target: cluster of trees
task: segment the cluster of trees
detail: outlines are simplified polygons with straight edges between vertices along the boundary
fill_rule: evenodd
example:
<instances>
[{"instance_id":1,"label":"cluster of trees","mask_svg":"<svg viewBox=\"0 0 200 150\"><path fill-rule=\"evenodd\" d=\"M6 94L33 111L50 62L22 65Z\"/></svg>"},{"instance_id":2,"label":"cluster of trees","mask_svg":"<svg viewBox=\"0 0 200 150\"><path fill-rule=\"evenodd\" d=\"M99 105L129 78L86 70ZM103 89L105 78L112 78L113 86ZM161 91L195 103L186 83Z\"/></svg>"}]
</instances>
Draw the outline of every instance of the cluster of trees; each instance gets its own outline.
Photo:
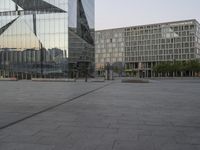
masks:
<instances>
[{"instance_id":1,"label":"cluster of trees","mask_svg":"<svg viewBox=\"0 0 200 150\"><path fill-rule=\"evenodd\" d=\"M172 77L185 76L189 76L193 77L198 75L200 71L200 65L199 61L195 60L190 60L192 61L180 61L168 62L164 62L157 65L153 68L153 71L158 74L159 74L164 77Z\"/></svg>"}]
</instances>

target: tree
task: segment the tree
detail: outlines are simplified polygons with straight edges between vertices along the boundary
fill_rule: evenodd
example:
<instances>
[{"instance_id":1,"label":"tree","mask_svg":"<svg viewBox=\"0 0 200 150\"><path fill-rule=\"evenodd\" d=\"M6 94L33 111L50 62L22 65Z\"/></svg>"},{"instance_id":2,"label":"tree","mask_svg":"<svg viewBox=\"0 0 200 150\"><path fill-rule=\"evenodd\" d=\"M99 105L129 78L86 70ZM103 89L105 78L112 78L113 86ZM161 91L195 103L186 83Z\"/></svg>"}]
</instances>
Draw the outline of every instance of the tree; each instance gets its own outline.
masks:
<instances>
[{"instance_id":1,"label":"tree","mask_svg":"<svg viewBox=\"0 0 200 150\"><path fill-rule=\"evenodd\" d=\"M164 62L157 65L153 67L153 71L157 73L161 73L163 77L164 76L179 76L181 73L181 77L182 76L184 72L186 74L188 72L189 72L189 76L193 76L196 74L194 73L199 73L200 71L200 64L198 60L192 60L187 62L185 61L180 61L168 62Z\"/></svg>"},{"instance_id":2,"label":"tree","mask_svg":"<svg viewBox=\"0 0 200 150\"><path fill-rule=\"evenodd\" d=\"M161 63L157 65L153 68L153 71L157 73L161 73L163 77L164 76L168 76L169 72L170 72L171 64L168 62L165 62Z\"/></svg>"},{"instance_id":3,"label":"tree","mask_svg":"<svg viewBox=\"0 0 200 150\"><path fill-rule=\"evenodd\" d=\"M188 62L187 66L187 70L192 73L192 75L193 77L195 73L199 73L200 71L200 63L196 60L192 60Z\"/></svg>"}]
</instances>

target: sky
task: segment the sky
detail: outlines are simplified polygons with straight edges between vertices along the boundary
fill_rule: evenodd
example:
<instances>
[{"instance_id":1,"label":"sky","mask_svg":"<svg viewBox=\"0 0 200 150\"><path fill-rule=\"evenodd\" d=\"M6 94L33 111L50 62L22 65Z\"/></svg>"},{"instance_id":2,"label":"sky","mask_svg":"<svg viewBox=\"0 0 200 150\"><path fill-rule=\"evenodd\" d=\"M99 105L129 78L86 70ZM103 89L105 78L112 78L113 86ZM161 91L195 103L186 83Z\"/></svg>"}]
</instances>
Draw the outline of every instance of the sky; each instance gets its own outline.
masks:
<instances>
[{"instance_id":1,"label":"sky","mask_svg":"<svg viewBox=\"0 0 200 150\"><path fill-rule=\"evenodd\" d=\"M96 30L99 30L113 28L118 28L122 27L140 25L156 23L175 21L182 20L193 19L197 19L197 21L200 21L200 0L95 0L96 6L95 18Z\"/></svg>"}]
</instances>

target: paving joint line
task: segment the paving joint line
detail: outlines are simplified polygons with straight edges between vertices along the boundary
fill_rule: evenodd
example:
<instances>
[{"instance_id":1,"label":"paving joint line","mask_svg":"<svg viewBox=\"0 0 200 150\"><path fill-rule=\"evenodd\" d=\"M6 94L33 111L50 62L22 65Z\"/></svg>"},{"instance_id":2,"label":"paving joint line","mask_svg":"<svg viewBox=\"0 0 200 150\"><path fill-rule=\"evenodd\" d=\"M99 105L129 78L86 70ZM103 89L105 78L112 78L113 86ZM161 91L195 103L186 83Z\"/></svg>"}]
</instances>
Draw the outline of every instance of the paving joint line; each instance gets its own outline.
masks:
<instances>
[{"instance_id":1,"label":"paving joint line","mask_svg":"<svg viewBox=\"0 0 200 150\"><path fill-rule=\"evenodd\" d=\"M75 98L71 98L65 101L60 103L46 108L40 111L34 113L22 118L7 124L0 127L0 131L15 125L22 122L34 117L46 112L54 109L65 104L76 100L80 98L95 92L104 88L105 87L110 86L108 85L112 84L112 82L107 84L92 90L82 94L74 97Z\"/></svg>"}]
</instances>

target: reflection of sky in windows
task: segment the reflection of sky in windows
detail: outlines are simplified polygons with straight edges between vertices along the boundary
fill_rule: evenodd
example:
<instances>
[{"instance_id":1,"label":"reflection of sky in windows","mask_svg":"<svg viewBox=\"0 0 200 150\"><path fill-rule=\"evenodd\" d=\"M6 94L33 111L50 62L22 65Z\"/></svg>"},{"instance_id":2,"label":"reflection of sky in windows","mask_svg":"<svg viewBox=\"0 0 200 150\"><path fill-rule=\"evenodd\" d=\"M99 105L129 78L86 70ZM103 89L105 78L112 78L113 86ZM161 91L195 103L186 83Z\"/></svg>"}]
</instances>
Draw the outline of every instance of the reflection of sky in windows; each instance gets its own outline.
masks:
<instances>
[{"instance_id":1,"label":"reflection of sky in windows","mask_svg":"<svg viewBox=\"0 0 200 150\"><path fill-rule=\"evenodd\" d=\"M68 48L68 22L67 13L59 13L41 14L37 14L37 11L36 13L36 35L34 34L34 30L33 15L22 15L1 34L0 39L0 48L10 48L23 50L28 49L39 49L39 43L42 43L42 45L46 50L54 48L62 49L63 50L67 50ZM0 12L11 11L15 11L16 7L15 8L15 3L11 0L0 0ZM58 7L64 10L67 10L68 2L67 0L45 0L45 1ZM0 15L1 19L0 20L0 28L4 27L6 25L16 18L18 17L16 16L6 16Z\"/></svg>"},{"instance_id":2,"label":"reflection of sky in windows","mask_svg":"<svg viewBox=\"0 0 200 150\"><path fill-rule=\"evenodd\" d=\"M16 49L22 48L20 49L34 48L38 49L39 47L39 43L37 38L31 30L29 26L26 24L25 23L23 17L19 18L0 36L0 44L2 48L18 48ZM9 20L10 22L10 19Z\"/></svg>"},{"instance_id":3,"label":"reflection of sky in windows","mask_svg":"<svg viewBox=\"0 0 200 150\"><path fill-rule=\"evenodd\" d=\"M63 48L67 49L68 41L68 37L67 36L68 32L66 14L46 14L44 15L37 15L36 26L37 32L37 36L35 36L33 29L33 16L31 15L22 16L9 27L0 37L0 39L1 47L14 48L23 48L21 49L38 47L38 44L40 40L41 42L46 49L55 48ZM2 20L0 25L3 26L15 18L16 17L10 17L4 16Z\"/></svg>"},{"instance_id":4,"label":"reflection of sky in windows","mask_svg":"<svg viewBox=\"0 0 200 150\"><path fill-rule=\"evenodd\" d=\"M94 0L82 0L83 8L84 6L84 11L85 11L88 22L91 29L94 29ZM69 26L75 28L77 25L77 9L76 11L77 5L77 0L69 0Z\"/></svg>"},{"instance_id":5,"label":"reflection of sky in windows","mask_svg":"<svg viewBox=\"0 0 200 150\"><path fill-rule=\"evenodd\" d=\"M63 47L67 47L68 43L68 36L67 38L68 30L67 16L64 12L63 14L54 14L38 15L37 18L37 34L39 38L43 44L46 49L57 47L58 48Z\"/></svg>"},{"instance_id":6,"label":"reflection of sky in windows","mask_svg":"<svg viewBox=\"0 0 200 150\"><path fill-rule=\"evenodd\" d=\"M85 10L86 15L90 28L94 29L94 10L95 6L94 8L95 4L93 3L96 3L92 0L93 1L89 0L82 0L83 6Z\"/></svg>"},{"instance_id":7,"label":"reflection of sky in windows","mask_svg":"<svg viewBox=\"0 0 200 150\"><path fill-rule=\"evenodd\" d=\"M67 62L68 55L75 50L78 54L77 58L84 58L89 60L89 58L93 53L94 47L88 43L83 39L88 39L89 34L88 25L86 28L82 27L79 36L77 33L69 34L68 31L70 23L68 23L69 18L76 28L77 20L77 0L0 0L0 52L1 58L6 57L0 61L5 64L11 64L13 68L19 70L17 71L35 72L43 74L45 71L49 73L53 73L57 72L66 71L65 66ZM94 0L82 0L85 13L90 28L94 28ZM82 21L86 22L84 17L79 20L79 25L86 25L80 23ZM73 40L72 44L69 46L68 42L71 42L68 36ZM68 10L68 8L72 10L70 13ZM40 63L44 63L44 65L40 65ZM83 30L87 28L87 31ZM31 69L32 66L35 69ZM13 2L15 1L17 5ZM70 17L67 15L70 14ZM17 69L21 68L21 70Z\"/></svg>"},{"instance_id":8,"label":"reflection of sky in windows","mask_svg":"<svg viewBox=\"0 0 200 150\"><path fill-rule=\"evenodd\" d=\"M72 27L76 27L77 21L77 0L42 0L66 11L66 13L57 13L51 12L48 14L44 14L48 12L43 12L43 14L37 14L40 11L36 12L36 35L35 36L34 31L33 12L30 11L31 15L24 15L21 13L20 17L11 25L9 27L0 37L0 48L9 48L21 50L32 49L40 50L40 42L46 50L56 48L63 50L68 50L68 26ZM94 0L82 0L83 7L90 27L92 30L94 27ZM15 11L16 7L14 2L11 0L0 0L0 12L11 11ZM0 13L0 27L4 26L19 16L15 14L11 14L14 16L4 16ZM68 12L69 14L69 25L68 22ZM68 10L68 4L69 6L69 13Z\"/></svg>"},{"instance_id":9,"label":"reflection of sky in windows","mask_svg":"<svg viewBox=\"0 0 200 150\"><path fill-rule=\"evenodd\" d=\"M0 16L0 28L1 28L16 18L18 17L16 16L8 16L10 17L4 16Z\"/></svg>"},{"instance_id":10,"label":"reflection of sky in windows","mask_svg":"<svg viewBox=\"0 0 200 150\"><path fill-rule=\"evenodd\" d=\"M0 0L0 10L1 12L6 11L11 11L15 10L15 3L11 0Z\"/></svg>"},{"instance_id":11,"label":"reflection of sky in windows","mask_svg":"<svg viewBox=\"0 0 200 150\"><path fill-rule=\"evenodd\" d=\"M76 18L77 14L77 10L74 8L77 8L77 0L69 0L69 11L68 9L69 13L69 26L75 28L77 25L77 16Z\"/></svg>"},{"instance_id":12,"label":"reflection of sky in windows","mask_svg":"<svg viewBox=\"0 0 200 150\"><path fill-rule=\"evenodd\" d=\"M1 13L3 11L14 11L16 7L15 8L15 3L11 0L0 0L0 9ZM62 9L63 10L67 11L68 9L68 0L42 0L57 7Z\"/></svg>"},{"instance_id":13,"label":"reflection of sky in windows","mask_svg":"<svg viewBox=\"0 0 200 150\"><path fill-rule=\"evenodd\" d=\"M62 9L63 10L68 11L68 7L67 3L68 5L68 0L44 0L42 1L46 1L46 2L51 4L57 7Z\"/></svg>"}]
</instances>

